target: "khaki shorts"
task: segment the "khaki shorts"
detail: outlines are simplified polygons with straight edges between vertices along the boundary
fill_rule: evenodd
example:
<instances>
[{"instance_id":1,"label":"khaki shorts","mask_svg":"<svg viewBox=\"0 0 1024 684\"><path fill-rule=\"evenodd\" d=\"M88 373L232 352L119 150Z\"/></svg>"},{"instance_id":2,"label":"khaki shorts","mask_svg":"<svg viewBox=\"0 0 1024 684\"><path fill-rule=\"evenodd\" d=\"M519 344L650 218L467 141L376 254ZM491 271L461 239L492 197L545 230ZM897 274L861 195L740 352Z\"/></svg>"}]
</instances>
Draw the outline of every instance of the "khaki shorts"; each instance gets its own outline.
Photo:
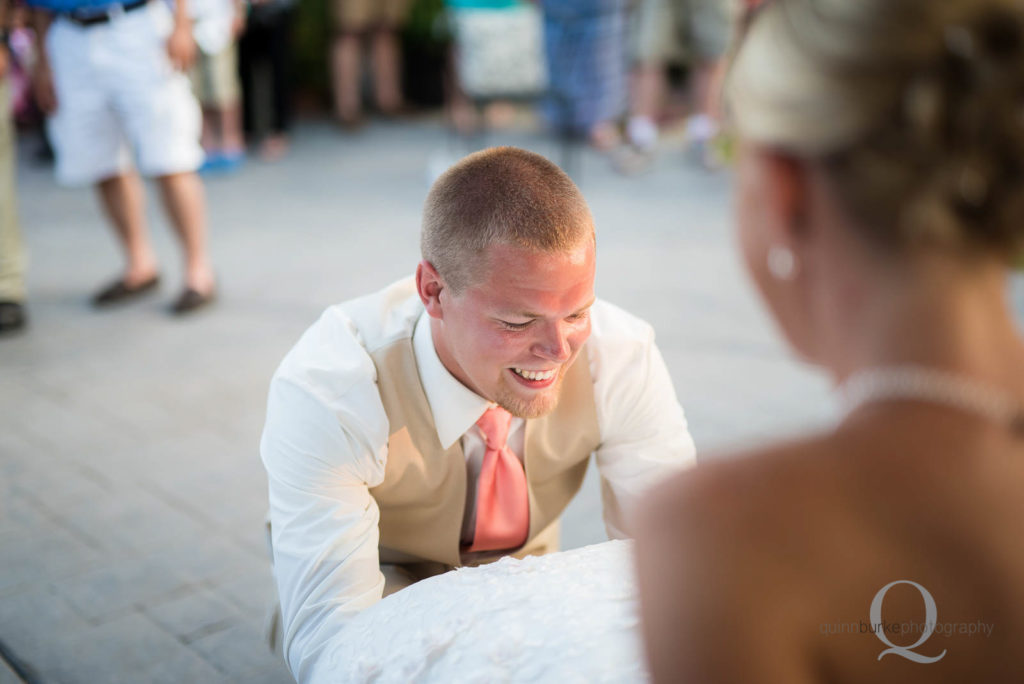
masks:
<instances>
[{"instance_id":1,"label":"khaki shorts","mask_svg":"<svg viewBox=\"0 0 1024 684\"><path fill-rule=\"evenodd\" d=\"M15 156L14 125L12 119L10 106L10 88L6 79L0 76L0 301L23 302L26 295L24 282L25 256L16 212L15 171Z\"/></svg>"},{"instance_id":2,"label":"khaki shorts","mask_svg":"<svg viewBox=\"0 0 1024 684\"><path fill-rule=\"evenodd\" d=\"M733 29L733 23L740 6L739 0L641 0L635 11L633 29L633 60L640 63L665 62L672 61L705 62L714 61L722 57L728 49Z\"/></svg>"},{"instance_id":3,"label":"khaki shorts","mask_svg":"<svg viewBox=\"0 0 1024 684\"><path fill-rule=\"evenodd\" d=\"M361 32L380 27L397 28L403 24L410 4L409 0L331 0L333 25L336 32L353 33Z\"/></svg>"},{"instance_id":4,"label":"khaki shorts","mask_svg":"<svg viewBox=\"0 0 1024 684\"><path fill-rule=\"evenodd\" d=\"M239 101L240 93L238 70L237 43L233 41L219 53L211 55L198 51L196 62L190 72L190 78L195 96L204 108L221 108L233 105Z\"/></svg>"}]
</instances>

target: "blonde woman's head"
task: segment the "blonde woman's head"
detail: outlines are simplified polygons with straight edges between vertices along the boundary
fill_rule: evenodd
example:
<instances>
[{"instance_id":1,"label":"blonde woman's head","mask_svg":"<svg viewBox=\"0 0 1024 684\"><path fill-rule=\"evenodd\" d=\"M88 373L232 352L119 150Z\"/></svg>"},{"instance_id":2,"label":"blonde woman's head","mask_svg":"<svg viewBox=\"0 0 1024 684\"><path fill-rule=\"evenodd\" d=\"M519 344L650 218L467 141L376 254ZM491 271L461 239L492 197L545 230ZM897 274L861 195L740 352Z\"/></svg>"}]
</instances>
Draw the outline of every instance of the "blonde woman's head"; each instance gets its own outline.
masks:
<instances>
[{"instance_id":1,"label":"blonde woman's head","mask_svg":"<svg viewBox=\"0 0 1024 684\"><path fill-rule=\"evenodd\" d=\"M875 242L897 250L931 244L991 253L1010 259L1020 254L1024 242L1024 3L1017 0L767 0L750 19L731 65L727 95L730 113L743 140L814 162L832 187L843 209Z\"/></svg>"}]
</instances>

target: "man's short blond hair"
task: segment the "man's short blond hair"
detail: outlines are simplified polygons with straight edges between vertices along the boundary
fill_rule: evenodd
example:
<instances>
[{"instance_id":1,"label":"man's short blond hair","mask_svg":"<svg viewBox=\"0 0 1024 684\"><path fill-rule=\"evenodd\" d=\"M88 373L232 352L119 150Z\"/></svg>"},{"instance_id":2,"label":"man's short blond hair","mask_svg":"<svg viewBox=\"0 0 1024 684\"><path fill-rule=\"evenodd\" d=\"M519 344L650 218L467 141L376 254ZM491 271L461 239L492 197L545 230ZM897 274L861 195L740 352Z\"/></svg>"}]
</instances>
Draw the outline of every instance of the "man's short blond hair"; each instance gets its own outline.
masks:
<instances>
[{"instance_id":1,"label":"man's short blond hair","mask_svg":"<svg viewBox=\"0 0 1024 684\"><path fill-rule=\"evenodd\" d=\"M421 236L422 257L432 264L455 294L476 281L476 271L486 249L493 244L510 244L549 253L567 251L594 237L592 217L581 192L565 172L556 165L540 155L515 147L494 147L469 155L450 168L434 183L426 199Z\"/></svg>"}]
</instances>

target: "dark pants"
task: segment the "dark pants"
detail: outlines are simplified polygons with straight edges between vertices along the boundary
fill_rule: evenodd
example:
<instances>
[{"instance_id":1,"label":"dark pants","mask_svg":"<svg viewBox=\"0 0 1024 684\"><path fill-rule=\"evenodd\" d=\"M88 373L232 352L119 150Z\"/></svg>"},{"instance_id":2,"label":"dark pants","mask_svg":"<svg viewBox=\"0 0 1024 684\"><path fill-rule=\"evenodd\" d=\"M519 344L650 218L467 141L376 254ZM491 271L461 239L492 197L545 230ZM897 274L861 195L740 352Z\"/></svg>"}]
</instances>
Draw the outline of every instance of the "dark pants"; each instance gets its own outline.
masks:
<instances>
[{"instance_id":1,"label":"dark pants","mask_svg":"<svg viewBox=\"0 0 1024 684\"><path fill-rule=\"evenodd\" d=\"M239 67L243 96L243 112L245 129L248 134L256 133L257 111L264 96L266 84L258 77L269 67L270 76L270 131L276 134L282 134L288 131L291 121L291 97L289 85L290 55L290 37L292 13L291 9L280 9L272 6L254 6L249 15L245 32L239 42Z\"/></svg>"}]
</instances>

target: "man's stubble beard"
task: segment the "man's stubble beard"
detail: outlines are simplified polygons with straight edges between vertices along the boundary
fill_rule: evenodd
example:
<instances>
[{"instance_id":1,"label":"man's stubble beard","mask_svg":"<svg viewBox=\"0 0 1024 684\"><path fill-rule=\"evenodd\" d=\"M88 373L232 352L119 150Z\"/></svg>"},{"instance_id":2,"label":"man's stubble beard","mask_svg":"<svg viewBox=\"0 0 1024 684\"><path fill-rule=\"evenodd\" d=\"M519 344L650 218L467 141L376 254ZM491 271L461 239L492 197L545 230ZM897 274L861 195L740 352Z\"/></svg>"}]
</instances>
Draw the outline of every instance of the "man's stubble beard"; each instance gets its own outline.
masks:
<instances>
[{"instance_id":1,"label":"man's stubble beard","mask_svg":"<svg viewBox=\"0 0 1024 684\"><path fill-rule=\"evenodd\" d=\"M554 411L560 399L564 377L568 367L564 367L560 371L555 384L533 399L527 400L519 396L513 391L505 377L500 379L495 402L515 417L526 419L534 419L542 417Z\"/></svg>"}]
</instances>

